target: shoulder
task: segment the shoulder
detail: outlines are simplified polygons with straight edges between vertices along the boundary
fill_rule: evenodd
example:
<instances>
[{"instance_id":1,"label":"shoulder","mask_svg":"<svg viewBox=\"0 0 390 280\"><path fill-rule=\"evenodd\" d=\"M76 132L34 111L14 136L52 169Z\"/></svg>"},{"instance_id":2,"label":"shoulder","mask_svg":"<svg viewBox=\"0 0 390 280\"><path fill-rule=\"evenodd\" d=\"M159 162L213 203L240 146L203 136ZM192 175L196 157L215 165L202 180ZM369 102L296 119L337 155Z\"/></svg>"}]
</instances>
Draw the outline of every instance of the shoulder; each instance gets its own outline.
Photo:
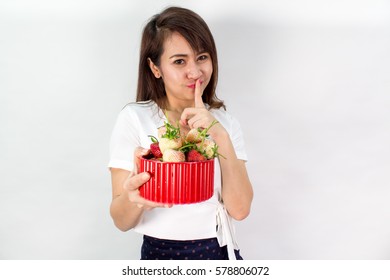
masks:
<instances>
[{"instance_id":1,"label":"shoulder","mask_svg":"<svg viewBox=\"0 0 390 280\"><path fill-rule=\"evenodd\" d=\"M218 108L220 109L211 109L210 111L218 121L222 124L231 136L241 134L241 125L239 121L234 115L227 111L222 108Z\"/></svg>"},{"instance_id":2,"label":"shoulder","mask_svg":"<svg viewBox=\"0 0 390 280\"><path fill-rule=\"evenodd\" d=\"M215 117L219 122L226 124L230 124L236 121L235 117L232 114L221 107L222 108L214 109L216 108L210 109L210 111Z\"/></svg>"},{"instance_id":3,"label":"shoulder","mask_svg":"<svg viewBox=\"0 0 390 280\"><path fill-rule=\"evenodd\" d=\"M141 102L131 102L124 106L120 113L120 118L126 121L126 122L130 122L138 124L138 126L144 126L142 127L149 126L158 127L163 125L164 116L161 110L158 106L154 101L143 101Z\"/></svg>"},{"instance_id":4,"label":"shoulder","mask_svg":"<svg viewBox=\"0 0 390 280\"><path fill-rule=\"evenodd\" d=\"M156 103L154 101L148 100L150 101L132 102L131 102L127 104L123 107L123 110L128 111L141 111L143 112L156 109L158 108Z\"/></svg>"},{"instance_id":5,"label":"shoulder","mask_svg":"<svg viewBox=\"0 0 390 280\"><path fill-rule=\"evenodd\" d=\"M146 117L147 116L152 116L157 113L158 113L159 109L157 105L154 101L144 101L140 102L132 102L125 105L121 111L121 114L135 116L133 115L138 115Z\"/></svg>"}]
</instances>

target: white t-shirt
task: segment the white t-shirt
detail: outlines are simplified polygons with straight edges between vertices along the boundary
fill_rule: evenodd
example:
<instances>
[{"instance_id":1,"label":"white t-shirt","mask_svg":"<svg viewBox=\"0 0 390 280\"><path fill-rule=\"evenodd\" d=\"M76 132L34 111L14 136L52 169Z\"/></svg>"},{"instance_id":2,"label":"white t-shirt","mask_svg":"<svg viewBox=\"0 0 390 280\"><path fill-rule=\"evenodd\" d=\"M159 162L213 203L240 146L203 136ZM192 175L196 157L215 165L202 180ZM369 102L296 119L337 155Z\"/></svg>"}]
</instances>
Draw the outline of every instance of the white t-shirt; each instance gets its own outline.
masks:
<instances>
[{"instance_id":1,"label":"white t-shirt","mask_svg":"<svg viewBox=\"0 0 390 280\"><path fill-rule=\"evenodd\" d=\"M134 229L136 232L162 239L181 240L191 240L216 237L216 218L219 202L218 198L221 188L221 175L219 162L215 159L215 164L214 195L208 200L200 203L181 205L175 205L171 208L155 208L149 211L145 211L140 221ZM133 168L134 149L139 146L149 148L151 141L149 135L154 135L157 139L157 128L164 125L166 119L162 110L153 101L132 103L125 106L119 114L111 136L110 147L110 158L108 166L114 168L119 168L131 171ZM210 111L213 115L224 127L228 132L232 141L237 157L243 160L247 160L242 133L238 121L229 114L224 109L211 109Z\"/></svg>"}]
</instances>

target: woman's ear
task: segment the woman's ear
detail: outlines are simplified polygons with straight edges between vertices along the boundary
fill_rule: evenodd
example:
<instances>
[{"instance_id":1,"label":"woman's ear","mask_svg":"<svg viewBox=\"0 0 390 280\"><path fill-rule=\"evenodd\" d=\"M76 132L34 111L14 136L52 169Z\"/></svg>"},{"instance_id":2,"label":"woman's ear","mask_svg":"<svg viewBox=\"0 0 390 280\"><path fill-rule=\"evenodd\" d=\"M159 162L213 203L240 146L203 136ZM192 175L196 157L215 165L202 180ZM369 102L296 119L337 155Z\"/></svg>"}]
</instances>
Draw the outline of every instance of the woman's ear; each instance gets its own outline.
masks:
<instances>
[{"instance_id":1,"label":"woman's ear","mask_svg":"<svg viewBox=\"0 0 390 280\"><path fill-rule=\"evenodd\" d=\"M149 57L148 59L148 63L151 70L153 74L157 79L161 78L161 74L159 69L153 62Z\"/></svg>"}]
</instances>

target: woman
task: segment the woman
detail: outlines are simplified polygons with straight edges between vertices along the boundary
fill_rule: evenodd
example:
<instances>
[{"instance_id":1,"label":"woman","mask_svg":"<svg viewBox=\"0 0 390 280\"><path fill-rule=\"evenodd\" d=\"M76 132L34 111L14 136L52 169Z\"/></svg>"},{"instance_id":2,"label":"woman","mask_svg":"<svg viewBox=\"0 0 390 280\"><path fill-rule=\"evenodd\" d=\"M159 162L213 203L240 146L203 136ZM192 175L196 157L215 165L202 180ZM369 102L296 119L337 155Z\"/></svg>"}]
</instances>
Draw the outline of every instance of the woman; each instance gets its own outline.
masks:
<instances>
[{"instance_id":1,"label":"woman","mask_svg":"<svg viewBox=\"0 0 390 280\"><path fill-rule=\"evenodd\" d=\"M110 146L110 167L112 179L113 196L110 211L115 224L120 230L125 231L132 229L144 235L144 241L141 250L141 259L242 259L235 241L233 225L231 219L242 220L249 215L253 193L245 165L246 156L242 134L238 122L226 112L223 102L218 99L215 94L218 72L217 54L213 37L207 25L199 15L187 9L171 6L153 17L144 28L141 45L137 94L137 102L128 104L120 113L113 131ZM158 127L163 126L166 112L171 123L179 122L181 131L186 132L193 128L206 128L214 121L219 121L207 132L219 147L218 152L225 157L220 157L215 163L215 187L214 196L205 202L186 205L166 205L146 200L140 196L138 188L150 178L148 173L138 173L139 157L148 153L147 149L140 147L149 147L150 143L149 135L155 135Z\"/></svg>"}]
</instances>

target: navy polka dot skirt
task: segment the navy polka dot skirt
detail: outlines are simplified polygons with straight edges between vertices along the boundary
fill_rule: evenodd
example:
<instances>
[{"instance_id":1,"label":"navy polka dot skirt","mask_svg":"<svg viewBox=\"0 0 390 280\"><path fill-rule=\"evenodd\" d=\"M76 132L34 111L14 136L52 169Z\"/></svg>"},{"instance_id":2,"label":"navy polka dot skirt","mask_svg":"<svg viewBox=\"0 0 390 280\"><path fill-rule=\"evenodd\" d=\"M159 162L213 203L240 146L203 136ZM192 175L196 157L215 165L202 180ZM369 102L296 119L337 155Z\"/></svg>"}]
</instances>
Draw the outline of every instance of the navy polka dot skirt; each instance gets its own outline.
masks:
<instances>
[{"instance_id":1,"label":"navy polka dot skirt","mask_svg":"<svg viewBox=\"0 0 390 280\"><path fill-rule=\"evenodd\" d=\"M228 260L227 246L220 247L216 238L201 239L197 240L185 241L168 240L160 239L144 235L143 242L141 249L141 260ZM239 250L235 250L236 259L240 260L244 259L240 255Z\"/></svg>"}]
</instances>

